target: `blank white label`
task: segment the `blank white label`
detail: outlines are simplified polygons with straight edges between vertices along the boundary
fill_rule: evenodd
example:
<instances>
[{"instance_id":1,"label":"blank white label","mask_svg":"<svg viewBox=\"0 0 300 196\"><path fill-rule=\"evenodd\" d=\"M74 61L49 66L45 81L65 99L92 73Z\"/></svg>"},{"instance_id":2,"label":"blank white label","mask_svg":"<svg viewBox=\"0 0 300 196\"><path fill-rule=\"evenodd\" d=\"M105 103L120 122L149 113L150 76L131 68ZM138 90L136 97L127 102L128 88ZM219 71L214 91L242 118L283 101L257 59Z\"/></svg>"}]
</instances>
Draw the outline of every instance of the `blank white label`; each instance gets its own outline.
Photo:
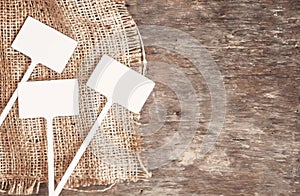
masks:
<instances>
[{"instance_id":1,"label":"blank white label","mask_svg":"<svg viewBox=\"0 0 300 196\"><path fill-rule=\"evenodd\" d=\"M13 43L12 46L15 49L31 58L31 59L37 63L40 63L59 73L61 73L72 55L77 45L77 42L69 37L63 34L31 17L28 17L24 23Z\"/></svg>"},{"instance_id":2,"label":"blank white label","mask_svg":"<svg viewBox=\"0 0 300 196\"><path fill-rule=\"evenodd\" d=\"M18 87L19 117L22 118L50 117L63 116L68 116L75 115L79 114L78 83L77 79L70 79L68 80L63 80L41 81L27 82L19 83Z\"/></svg>"}]
</instances>

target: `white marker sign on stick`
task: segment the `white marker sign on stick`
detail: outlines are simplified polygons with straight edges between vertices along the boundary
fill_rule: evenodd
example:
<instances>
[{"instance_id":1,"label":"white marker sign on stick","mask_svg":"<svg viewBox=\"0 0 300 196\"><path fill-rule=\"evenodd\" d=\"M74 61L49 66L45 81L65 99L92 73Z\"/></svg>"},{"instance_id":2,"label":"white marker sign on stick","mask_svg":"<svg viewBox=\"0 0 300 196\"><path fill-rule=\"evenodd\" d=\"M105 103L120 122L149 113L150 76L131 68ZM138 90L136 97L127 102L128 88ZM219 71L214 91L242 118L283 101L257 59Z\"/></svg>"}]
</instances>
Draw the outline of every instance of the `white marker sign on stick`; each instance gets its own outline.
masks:
<instances>
[{"instance_id":1,"label":"white marker sign on stick","mask_svg":"<svg viewBox=\"0 0 300 196\"><path fill-rule=\"evenodd\" d=\"M53 137L53 133L52 129L53 123L53 118L59 116L70 116L79 114L78 81L75 79L71 79L67 80L38 81L32 82L25 82L19 83L18 88L18 92L19 100L18 98L19 108L19 118L34 118L43 117L46 119L47 127L47 145L48 151L47 155L48 163L48 183L49 195L54 195L54 160Z\"/></svg>"},{"instance_id":2,"label":"white marker sign on stick","mask_svg":"<svg viewBox=\"0 0 300 196\"><path fill-rule=\"evenodd\" d=\"M90 143L97 130L101 125L102 122L110 108L113 103L119 104L123 106L129 110L135 113L139 113L153 89L155 85L155 83L147 78L124 65L110 57L105 54L101 59L88 81L87 85L91 88L107 97L107 102L80 148L77 152L75 156L61 180L58 185L55 191L55 195L59 195L70 176Z\"/></svg>"}]
</instances>

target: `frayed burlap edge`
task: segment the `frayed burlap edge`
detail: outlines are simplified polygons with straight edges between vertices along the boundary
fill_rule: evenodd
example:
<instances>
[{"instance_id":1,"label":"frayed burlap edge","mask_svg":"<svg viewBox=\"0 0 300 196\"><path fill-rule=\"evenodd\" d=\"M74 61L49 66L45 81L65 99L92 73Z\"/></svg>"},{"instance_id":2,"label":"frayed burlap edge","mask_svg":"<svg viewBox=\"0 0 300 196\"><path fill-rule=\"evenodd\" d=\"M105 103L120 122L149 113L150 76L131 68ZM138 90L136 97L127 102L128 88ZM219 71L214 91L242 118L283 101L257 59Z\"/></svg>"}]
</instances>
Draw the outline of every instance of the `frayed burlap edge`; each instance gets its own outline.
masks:
<instances>
[{"instance_id":1,"label":"frayed burlap edge","mask_svg":"<svg viewBox=\"0 0 300 196\"><path fill-rule=\"evenodd\" d=\"M2 177L4 178L0 179L0 193L5 193L10 195L14 194L21 195L25 195L38 194L40 187L41 182L38 180L34 178L30 179L31 178L26 177L23 179L17 179L9 177Z\"/></svg>"}]
</instances>

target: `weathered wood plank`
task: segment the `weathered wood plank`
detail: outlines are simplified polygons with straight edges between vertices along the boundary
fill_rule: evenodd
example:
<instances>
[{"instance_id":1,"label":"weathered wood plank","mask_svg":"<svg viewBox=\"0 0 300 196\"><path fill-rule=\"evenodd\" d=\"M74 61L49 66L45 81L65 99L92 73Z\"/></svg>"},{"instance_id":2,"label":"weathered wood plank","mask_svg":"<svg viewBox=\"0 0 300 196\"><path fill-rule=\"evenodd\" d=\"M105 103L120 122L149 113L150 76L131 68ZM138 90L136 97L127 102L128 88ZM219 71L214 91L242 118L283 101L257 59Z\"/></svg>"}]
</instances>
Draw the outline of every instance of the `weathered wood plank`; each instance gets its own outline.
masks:
<instances>
[{"instance_id":1,"label":"weathered wood plank","mask_svg":"<svg viewBox=\"0 0 300 196\"><path fill-rule=\"evenodd\" d=\"M153 171L153 178L148 182L130 186L131 193L137 193L139 187L146 195L163 194L214 194L233 195L242 194L277 195L282 194L287 195L300 194L300 154L299 127L300 63L299 47L300 39L300 3L296 1L282 1L278 2L264 1L210 1L180 0L160 1L149 0L145 1L128 1L129 9L139 25L147 25L152 24L172 27L188 33L193 36L210 51L225 78L225 84L227 95L227 110L225 126L215 145L214 149L203 159L197 159L197 153L206 129L205 122L210 119L208 115L200 117L202 125L195 136L194 142L188 150L177 160L168 165ZM167 58L177 66L182 67L186 64L185 60L179 57L175 58L166 51L148 48L149 58L163 61ZM205 88L205 82L198 73L194 77L188 76L198 90L198 95L202 97L201 102L209 103L209 97L205 96L209 94ZM201 112L205 115L210 109L202 103ZM163 134L159 132L151 141L159 140ZM163 94L163 100L170 104L168 96Z\"/></svg>"}]
</instances>

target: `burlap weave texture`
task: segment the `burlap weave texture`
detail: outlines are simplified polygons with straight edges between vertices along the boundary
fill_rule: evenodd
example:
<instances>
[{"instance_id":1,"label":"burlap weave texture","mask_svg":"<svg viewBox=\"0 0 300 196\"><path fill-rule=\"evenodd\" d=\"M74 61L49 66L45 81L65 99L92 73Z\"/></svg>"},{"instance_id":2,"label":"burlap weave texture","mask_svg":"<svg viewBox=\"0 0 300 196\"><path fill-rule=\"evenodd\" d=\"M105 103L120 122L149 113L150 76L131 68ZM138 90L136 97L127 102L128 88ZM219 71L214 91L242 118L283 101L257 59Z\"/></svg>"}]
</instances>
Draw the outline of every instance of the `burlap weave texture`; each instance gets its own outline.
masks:
<instances>
[{"instance_id":1,"label":"burlap weave texture","mask_svg":"<svg viewBox=\"0 0 300 196\"><path fill-rule=\"evenodd\" d=\"M100 112L106 101L104 97L88 88L85 84L93 69L103 54L108 54L126 65L131 66L136 70L140 71L141 49L140 42L135 24L131 17L128 13L123 1L103 0L13 0L9 1L0 1L0 13L1 19L0 30L1 34L0 55L0 107L2 111L21 79L30 63L30 59L12 48L11 45L27 16L31 16L65 34L79 42L78 46L62 74L58 74L42 65L37 66L31 76L30 81L39 80L49 80L79 78L81 101L80 105L81 113L78 117L58 117L54 119L55 157L55 177L57 182L60 180L97 116ZM136 124L136 116L120 106L114 105L107 116L97 134L67 183L67 187L79 187L95 185L105 185L125 181L135 181L144 176L137 154L141 149L141 140L138 128ZM16 102L0 129L0 191L10 194L30 194L38 192L40 183L47 182L47 150L45 120L41 118L22 120L18 119L18 106Z\"/></svg>"}]
</instances>

